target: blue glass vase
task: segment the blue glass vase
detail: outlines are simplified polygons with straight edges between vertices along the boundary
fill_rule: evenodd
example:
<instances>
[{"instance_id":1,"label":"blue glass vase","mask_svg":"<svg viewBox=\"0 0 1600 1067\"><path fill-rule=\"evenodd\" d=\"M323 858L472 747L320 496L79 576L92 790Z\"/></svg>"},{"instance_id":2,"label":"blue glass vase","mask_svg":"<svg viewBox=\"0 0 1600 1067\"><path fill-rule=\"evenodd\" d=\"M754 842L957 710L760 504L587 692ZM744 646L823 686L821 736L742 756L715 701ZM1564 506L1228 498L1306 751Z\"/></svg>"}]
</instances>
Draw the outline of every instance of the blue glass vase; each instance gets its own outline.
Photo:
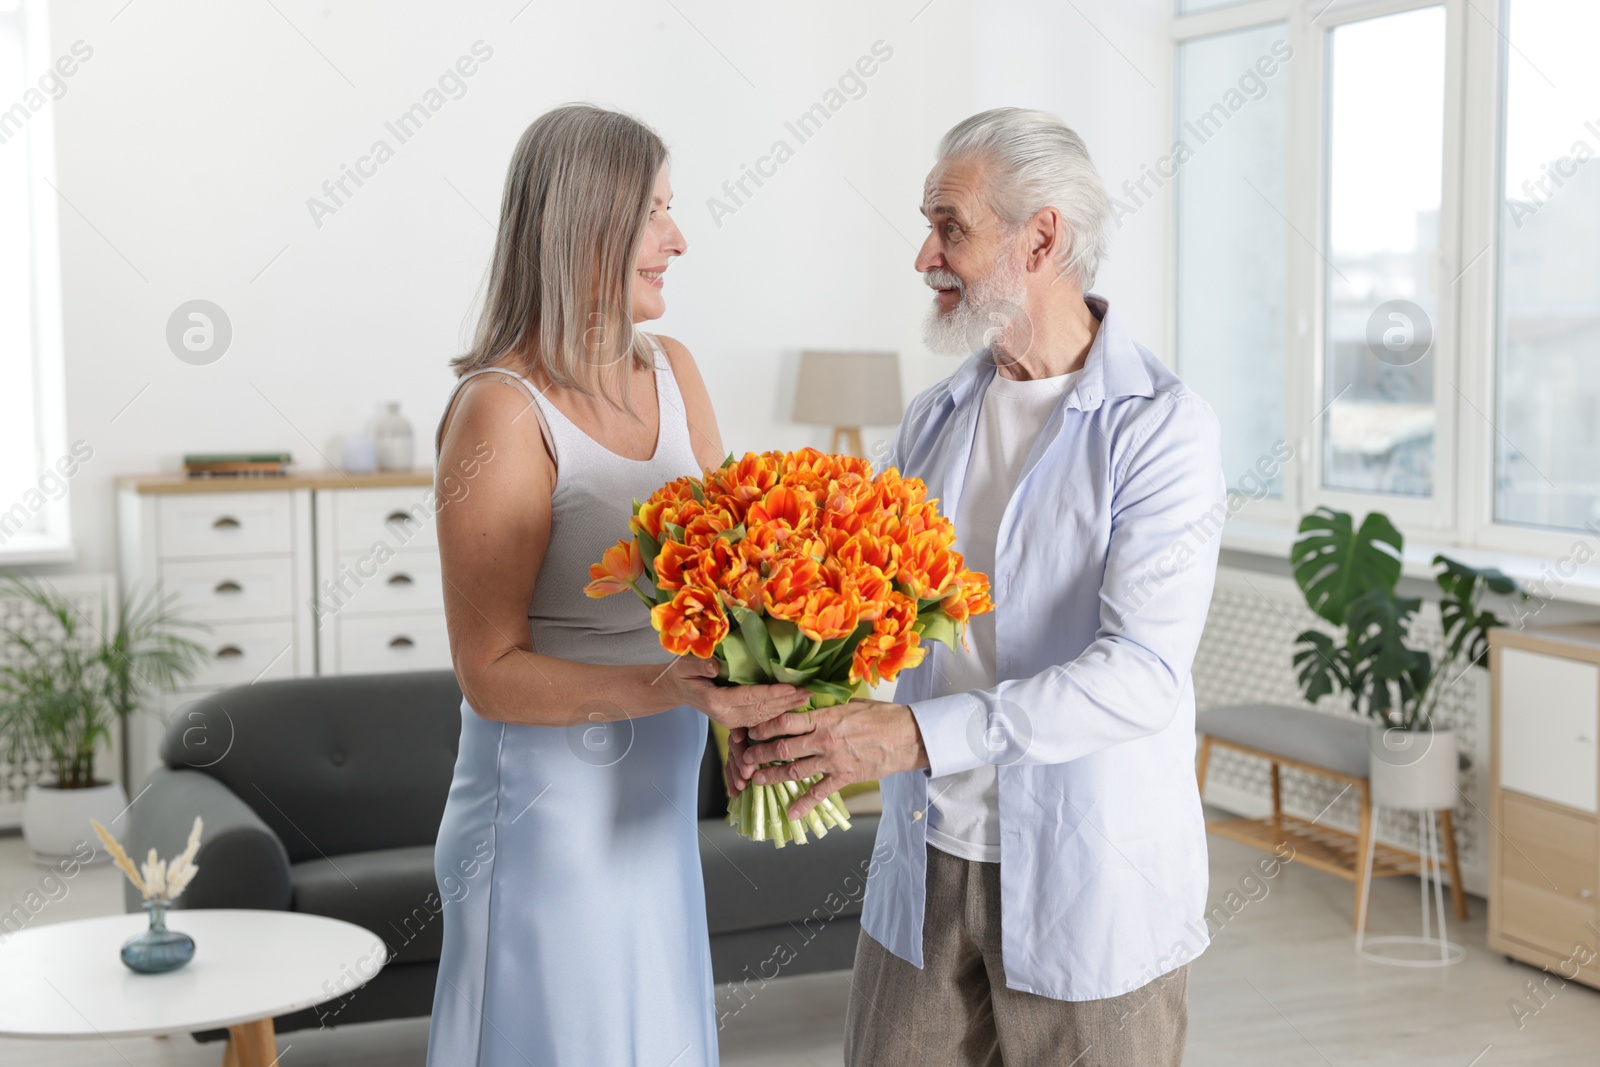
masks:
<instances>
[{"instance_id":1,"label":"blue glass vase","mask_svg":"<svg viewBox=\"0 0 1600 1067\"><path fill-rule=\"evenodd\" d=\"M146 931L127 940L121 947L121 958L125 965L138 973L161 973L171 971L183 966L192 959L196 944L189 935L167 929L166 914L171 902L147 900L142 904L149 914L149 926Z\"/></svg>"}]
</instances>

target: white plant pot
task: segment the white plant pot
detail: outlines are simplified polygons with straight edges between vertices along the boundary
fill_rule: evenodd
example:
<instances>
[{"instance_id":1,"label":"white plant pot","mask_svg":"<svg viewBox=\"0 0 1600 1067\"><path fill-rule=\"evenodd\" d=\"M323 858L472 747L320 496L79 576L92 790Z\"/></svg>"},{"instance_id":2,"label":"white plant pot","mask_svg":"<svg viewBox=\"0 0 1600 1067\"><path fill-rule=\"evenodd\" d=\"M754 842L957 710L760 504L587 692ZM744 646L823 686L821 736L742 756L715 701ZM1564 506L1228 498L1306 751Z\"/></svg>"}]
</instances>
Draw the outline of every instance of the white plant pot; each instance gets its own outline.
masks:
<instances>
[{"instance_id":1,"label":"white plant pot","mask_svg":"<svg viewBox=\"0 0 1600 1067\"><path fill-rule=\"evenodd\" d=\"M127 796L120 782L111 781L85 788L61 789L51 784L32 783L27 790L23 812L23 835L35 862L53 866L69 856L85 863L84 841L93 849L95 863L109 858L89 820L97 820L115 834L121 830L112 823L127 807Z\"/></svg>"},{"instance_id":2,"label":"white plant pot","mask_svg":"<svg viewBox=\"0 0 1600 1067\"><path fill-rule=\"evenodd\" d=\"M1426 811L1455 808L1459 775L1456 736L1454 730L1441 728L1412 731L1372 723L1368 725L1369 778L1372 803L1378 807Z\"/></svg>"}]
</instances>

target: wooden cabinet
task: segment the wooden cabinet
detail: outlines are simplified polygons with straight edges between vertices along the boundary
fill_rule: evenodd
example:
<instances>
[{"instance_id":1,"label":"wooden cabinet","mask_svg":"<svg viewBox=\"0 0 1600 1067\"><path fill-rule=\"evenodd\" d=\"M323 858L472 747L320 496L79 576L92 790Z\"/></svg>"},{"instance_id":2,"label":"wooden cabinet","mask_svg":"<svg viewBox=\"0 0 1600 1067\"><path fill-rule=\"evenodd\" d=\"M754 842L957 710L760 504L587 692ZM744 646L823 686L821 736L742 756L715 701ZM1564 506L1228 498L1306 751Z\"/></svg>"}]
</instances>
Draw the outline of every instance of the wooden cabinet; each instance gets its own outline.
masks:
<instances>
[{"instance_id":1,"label":"wooden cabinet","mask_svg":"<svg viewBox=\"0 0 1600 1067\"><path fill-rule=\"evenodd\" d=\"M1487 942L1490 948L1600 988L1600 747L1600 624L1490 632L1491 705L1490 890Z\"/></svg>"},{"instance_id":2,"label":"wooden cabinet","mask_svg":"<svg viewBox=\"0 0 1600 1067\"><path fill-rule=\"evenodd\" d=\"M152 707L127 722L124 741L124 781L131 794L158 761L158 747L168 720L196 697L222 688L280 678L443 668L450 667L433 512L431 471L346 476L335 472L221 482L170 475L122 478L117 482L123 591L158 584L188 616L208 628L196 636L212 653L197 675L180 690L159 694Z\"/></svg>"}]
</instances>

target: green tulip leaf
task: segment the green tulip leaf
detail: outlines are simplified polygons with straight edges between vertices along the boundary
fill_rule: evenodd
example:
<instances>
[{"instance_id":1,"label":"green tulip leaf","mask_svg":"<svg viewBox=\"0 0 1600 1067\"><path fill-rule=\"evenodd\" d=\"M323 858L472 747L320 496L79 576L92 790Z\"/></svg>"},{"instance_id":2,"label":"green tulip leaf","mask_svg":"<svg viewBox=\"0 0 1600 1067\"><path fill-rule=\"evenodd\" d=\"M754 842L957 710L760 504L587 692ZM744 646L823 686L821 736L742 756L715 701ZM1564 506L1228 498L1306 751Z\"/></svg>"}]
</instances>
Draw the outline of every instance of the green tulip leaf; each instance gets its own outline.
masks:
<instances>
[{"instance_id":1,"label":"green tulip leaf","mask_svg":"<svg viewBox=\"0 0 1600 1067\"><path fill-rule=\"evenodd\" d=\"M726 639L718 645L718 656L724 661L726 669L723 677L735 684L744 685L764 683L770 681L742 641L737 639Z\"/></svg>"},{"instance_id":2,"label":"green tulip leaf","mask_svg":"<svg viewBox=\"0 0 1600 1067\"><path fill-rule=\"evenodd\" d=\"M958 648L959 636L955 622L941 610L931 610L919 614L915 626L923 641L938 641L955 652Z\"/></svg>"},{"instance_id":3,"label":"green tulip leaf","mask_svg":"<svg viewBox=\"0 0 1600 1067\"><path fill-rule=\"evenodd\" d=\"M645 531L641 530L635 536L636 543L647 572L653 580L655 572L654 563L661 550L660 542Z\"/></svg>"},{"instance_id":4,"label":"green tulip leaf","mask_svg":"<svg viewBox=\"0 0 1600 1067\"><path fill-rule=\"evenodd\" d=\"M766 665L778 660L777 652L766 627L764 618L759 613L734 605L731 610L740 631L740 635L748 651L754 660L764 671Z\"/></svg>"},{"instance_id":5,"label":"green tulip leaf","mask_svg":"<svg viewBox=\"0 0 1600 1067\"><path fill-rule=\"evenodd\" d=\"M790 621L768 616L764 621L767 632L774 646L778 660L785 664L794 664L800 649L810 647L805 638L800 633L797 625Z\"/></svg>"},{"instance_id":6,"label":"green tulip leaf","mask_svg":"<svg viewBox=\"0 0 1600 1067\"><path fill-rule=\"evenodd\" d=\"M771 665L772 672L777 681L796 685L811 681L818 672L814 669L802 669L791 667L779 663Z\"/></svg>"},{"instance_id":7,"label":"green tulip leaf","mask_svg":"<svg viewBox=\"0 0 1600 1067\"><path fill-rule=\"evenodd\" d=\"M835 683L818 680L813 680L802 686L813 693L812 708L819 708L833 706L846 703L850 700L865 693L866 689L865 685L852 686L848 684Z\"/></svg>"}]
</instances>

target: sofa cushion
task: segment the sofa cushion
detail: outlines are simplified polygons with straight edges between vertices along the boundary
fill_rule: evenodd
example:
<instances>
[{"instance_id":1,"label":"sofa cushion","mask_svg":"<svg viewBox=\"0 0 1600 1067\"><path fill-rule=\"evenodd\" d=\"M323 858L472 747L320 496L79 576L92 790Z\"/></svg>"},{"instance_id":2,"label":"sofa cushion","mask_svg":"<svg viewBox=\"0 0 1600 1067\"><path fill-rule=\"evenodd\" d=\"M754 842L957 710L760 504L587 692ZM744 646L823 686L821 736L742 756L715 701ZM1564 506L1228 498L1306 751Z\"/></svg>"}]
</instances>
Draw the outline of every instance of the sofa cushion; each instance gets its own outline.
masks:
<instances>
[{"instance_id":1,"label":"sofa cushion","mask_svg":"<svg viewBox=\"0 0 1600 1067\"><path fill-rule=\"evenodd\" d=\"M390 951L390 963L438 961L442 945L442 904L438 894L433 864L434 846L426 845L359 852L300 862L292 865L293 910L344 920L359 925L382 938Z\"/></svg>"},{"instance_id":2,"label":"sofa cushion","mask_svg":"<svg viewBox=\"0 0 1600 1067\"><path fill-rule=\"evenodd\" d=\"M877 816L852 817L850 830L831 829L825 838L809 837L805 845L791 843L779 850L770 841L754 842L743 839L723 820L704 820L699 823L702 870L705 881L709 933L715 935L785 924L810 930L827 926L833 917L859 916L879 820Z\"/></svg>"},{"instance_id":3,"label":"sofa cushion","mask_svg":"<svg viewBox=\"0 0 1600 1067\"><path fill-rule=\"evenodd\" d=\"M1219 740L1232 742L1355 777L1366 778L1369 772L1369 762L1366 720L1342 717L1304 707L1257 704L1213 707L1197 712L1196 725L1199 732Z\"/></svg>"},{"instance_id":4,"label":"sofa cushion","mask_svg":"<svg viewBox=\"0 0 1600 1067\"><path fill-rule=\"evenodd\" d=\"M241 686L201 696L174 713L162 741L161 756L168 768L193 768L218 780L255 811L280 839L291 863L361 851L433 844L440 824L454 770L461 727L461 694L452 671L436 671L287 679Z\"/></svg>"}]
</instances>

